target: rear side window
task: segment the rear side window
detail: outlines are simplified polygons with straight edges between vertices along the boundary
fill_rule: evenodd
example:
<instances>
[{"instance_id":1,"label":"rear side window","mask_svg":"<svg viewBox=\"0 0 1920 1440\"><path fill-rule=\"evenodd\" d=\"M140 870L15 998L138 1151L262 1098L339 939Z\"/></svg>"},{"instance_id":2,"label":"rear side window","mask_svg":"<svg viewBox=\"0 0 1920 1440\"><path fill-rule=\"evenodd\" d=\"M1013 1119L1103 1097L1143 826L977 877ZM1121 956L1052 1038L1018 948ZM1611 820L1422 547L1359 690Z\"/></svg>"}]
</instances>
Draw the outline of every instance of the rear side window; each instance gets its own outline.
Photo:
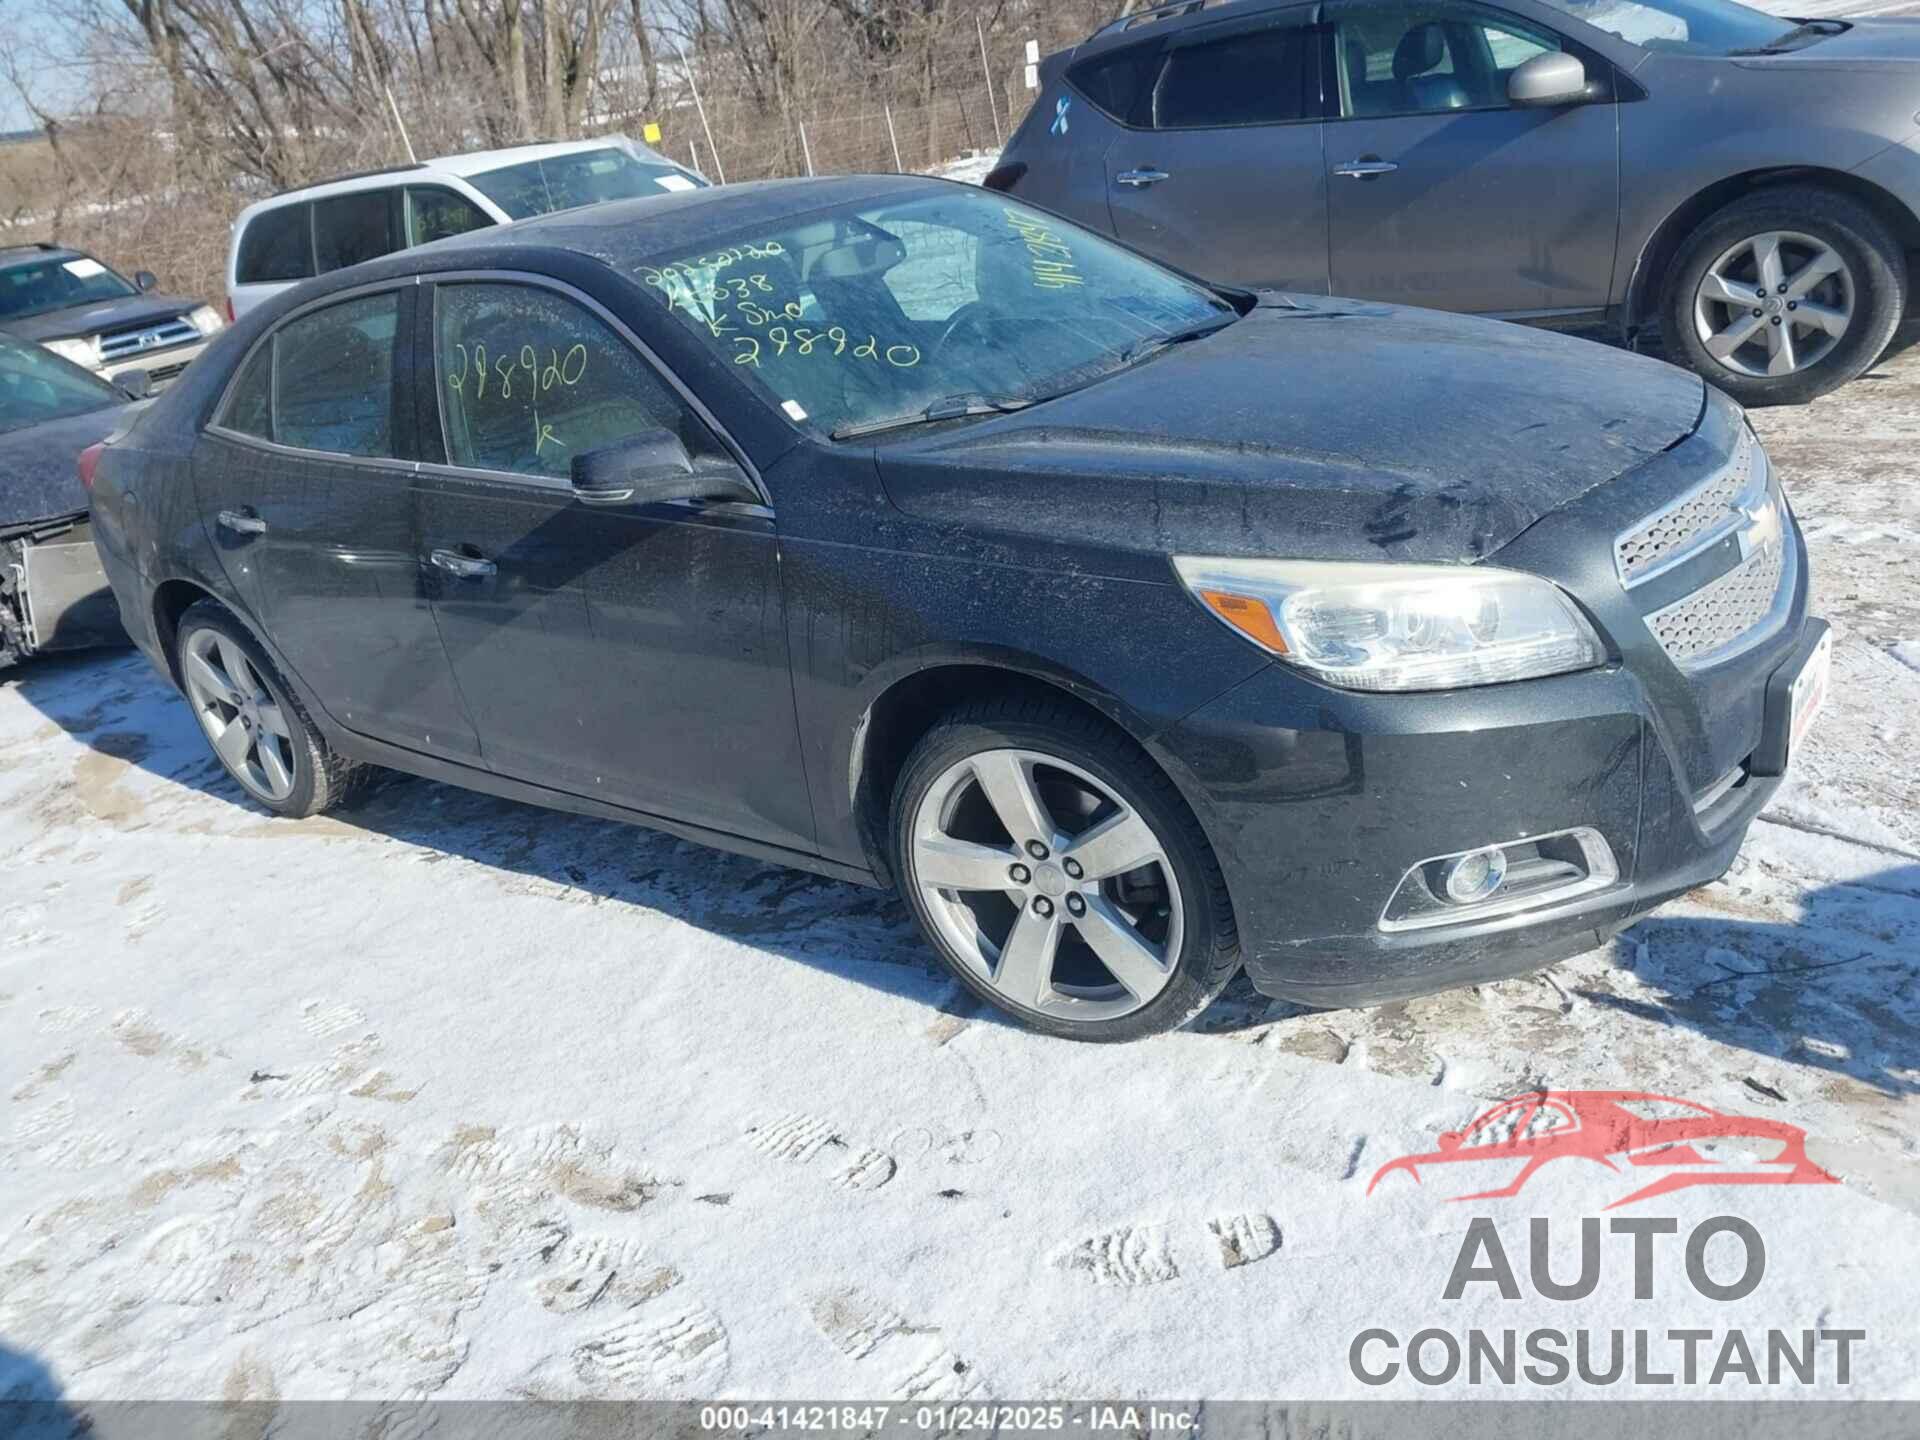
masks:
<instances>
[{"instance_id":1,"label":"rear side window","mask_svg":"<svg viewBox=\"0 0 1920 1440\"><path fill-rule=\"evenodd\" d=\"M1299 121L1318 111L1318 85L1309 85L1317 47L1309 31L1297 28L1271 28L1250 33L1244 31L1211 42L1182 46L1171 51L1156 88L1153 109L1156 128L1171 129L1255 125Z\"/></svg>"},{"instance_id":2,"label":"rear side window","mask_svg":"<svg viewBox=\"0 0 1920 1440\"><path fill-rule=\"evenodd\" d=\"M325 273L385 255L401 247L392 229L392 190L369 190L314 201L314 242L317 273Z\"/></svg>"},{"instance_id":3,"label":"rear side window","mask_svg":"<svg viewBox=\"0 0 1920 1440\"><path fill-rule=\"evenodd\" d=\"M310 222L310 206L306 203L294 203L261 212L250 221L242 235L236 262L236 282L242 284L290 282L314 275Z\"/></svg>"},{"instance_id":4,"label":"rear side window","mask_svg":"<svg viewBox=\"0 0 1920 1440\"><path fill-rule=\"evenodd\" d=\"M376 458L394 456L393 381L399 294L389 291L336 304L289 321L255 352L241 372L218 422L223 428L298 448Z\"/></svg>"},{"instance_id":5,"label":"rear side window","mask_svg":"<svg viewBox=\"0 0 1920 1440\"><path fill-rule=\"evenodd\" d=\"M1151 94L1163 52L1159 41L1155 40L1118 49L1077 63L1067 70L1067 79L1088 101L1112 119L1131 125L1149 124Z\"/></svg>"}]
</instances>

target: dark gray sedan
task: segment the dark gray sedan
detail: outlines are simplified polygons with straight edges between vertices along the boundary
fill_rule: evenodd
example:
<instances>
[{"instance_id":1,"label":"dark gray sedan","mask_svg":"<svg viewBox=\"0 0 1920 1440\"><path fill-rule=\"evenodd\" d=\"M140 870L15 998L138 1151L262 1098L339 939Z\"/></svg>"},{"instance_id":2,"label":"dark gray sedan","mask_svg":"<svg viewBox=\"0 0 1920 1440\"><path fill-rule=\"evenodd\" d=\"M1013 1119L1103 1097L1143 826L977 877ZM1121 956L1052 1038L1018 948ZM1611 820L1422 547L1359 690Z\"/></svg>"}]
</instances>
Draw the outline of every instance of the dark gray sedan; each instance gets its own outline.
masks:
<instances>
[{"instance_id":1,"label":"dark gray sedan","mask_svg":"<svg viewBox=\"0 0 1920 1440\"><path fill-rule=\"evenodd\" d=\"M1212 279L1564 324L1611 320L1628 338L1657 327L1670 354L1747 404L1802 402L1862 373L1884 350L1907 306L1910 252L1920 247L1920 20L1786 20L1722 0L1287 0L1183 1L1122 19L1045 63L1040 97L988 182Z\"/></svg>"}]
</instances>

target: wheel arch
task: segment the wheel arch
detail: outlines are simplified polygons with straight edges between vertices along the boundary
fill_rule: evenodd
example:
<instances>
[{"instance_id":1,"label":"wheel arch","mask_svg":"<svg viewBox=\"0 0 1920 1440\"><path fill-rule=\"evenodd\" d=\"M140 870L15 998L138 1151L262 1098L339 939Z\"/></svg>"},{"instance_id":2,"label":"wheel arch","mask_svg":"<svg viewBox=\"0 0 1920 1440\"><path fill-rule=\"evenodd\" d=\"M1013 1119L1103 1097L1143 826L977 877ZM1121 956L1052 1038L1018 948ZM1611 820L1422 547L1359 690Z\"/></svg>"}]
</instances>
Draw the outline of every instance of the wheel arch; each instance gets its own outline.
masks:
<instances>
[{"instance_id":1,"label":"wheel arch","mask_svg":"<svg viewBox=\"0 0 1920 1440\"><path fill-rule=\"evenodd\" d=\"M850 804L854 824L870 870L886 885L893 882L888 831L893 787L909 753L939 718L963 702L997 696L1026 696L1071 704L1114 725L1144 749L1154 764L1167 769L1150 743L1156 730L1147 720L1104 689L1059 666L1020 651L997 649L920 654L878 679L855 724L838 783L844 787L836 802ZM1186 788L1178 776L1167 772L1184 795Z\"/></svg>"},{"instance_id":2,"label":"wheel arch","mask_svg":"<svg viewBox=\"0 0 1920 1440\"><path fill-rule=\"evenodd\" d=\"M1886 223L1899 242L1904 256L1920 250L1920 218L1888 190L1853 173L1817 166L1785 166L1750 170L1731 175L1703 188L1669 212L1642 247L1630 278L1621 323L1629 337L1658 316L1666 276L1685 239L1709 216L1731 202L1760 190L1791 184L1812 185L1832 190L1867 205Z\"/></svg>"},{"instance_id":3,"label":"wheel arch","mask_svg":"<svg viewBox=\"0 0 1920 1440\"><path fill-rule=\"evenodd\" d=\"M177 687L181 684L177 648L179 622L189 608L200 601L209 600L231 609L227 601L211 588L196 580L176 577L163 581L154 588L150 602L155 637L171 678Z\"/></svg>"}]
</instances>

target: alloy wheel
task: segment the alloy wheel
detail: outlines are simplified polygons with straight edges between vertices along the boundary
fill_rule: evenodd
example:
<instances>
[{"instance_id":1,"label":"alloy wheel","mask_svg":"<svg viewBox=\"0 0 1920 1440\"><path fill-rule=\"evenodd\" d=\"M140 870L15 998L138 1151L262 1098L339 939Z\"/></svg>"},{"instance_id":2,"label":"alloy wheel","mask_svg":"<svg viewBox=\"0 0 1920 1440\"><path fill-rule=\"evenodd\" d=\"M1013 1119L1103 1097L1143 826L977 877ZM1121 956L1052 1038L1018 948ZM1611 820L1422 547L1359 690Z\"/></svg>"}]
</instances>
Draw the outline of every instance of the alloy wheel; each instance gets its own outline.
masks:
<instances>
[{"instance_id":1,"label":"alloy wheel","mask_svg":"<svg viewBox=\"0 0 1920 1440\"><path fill-rule=\"evenodd\" d=\"M183 673L189 700L212 747L232 775L258 797L275 802L285 801L294 786L293 737L288 719L239 645L214 629L204 628L193 631L183 652Z\"/></svg>"},{"instance_id":2,"label":"alloy wheel","mask_svg":"<svg viewBox=\"0 0 1920 1440\"><path fill-rule=\"evenodd\" d=\"M960 760L939 774L913 814L909 869L927 913L950 952L977 978L1012 1005L1071 1021L1108 1020L1149 1004L1168 984L1184 938L1182 896L1166 848L1142 813L1091 773L1047 753L996 748Z\"/></svg>"},{"instance_id":3,"label":"alloy wheel","mask_svg":"<svg viewBox=\"0 0 1920 1440\"><path fill-rule=\"evenodd\" d=\"M1711 357L1730 370L1749 376L1781 376L1808 368L1824 360L1853 324L1856 289L1851 269L1833 247L1811 235L1788 231L1769 231L1746 238L1726 250L1710 266L1695 290L1694 319L1698 339Z\"/></svg>"}]
</instances>

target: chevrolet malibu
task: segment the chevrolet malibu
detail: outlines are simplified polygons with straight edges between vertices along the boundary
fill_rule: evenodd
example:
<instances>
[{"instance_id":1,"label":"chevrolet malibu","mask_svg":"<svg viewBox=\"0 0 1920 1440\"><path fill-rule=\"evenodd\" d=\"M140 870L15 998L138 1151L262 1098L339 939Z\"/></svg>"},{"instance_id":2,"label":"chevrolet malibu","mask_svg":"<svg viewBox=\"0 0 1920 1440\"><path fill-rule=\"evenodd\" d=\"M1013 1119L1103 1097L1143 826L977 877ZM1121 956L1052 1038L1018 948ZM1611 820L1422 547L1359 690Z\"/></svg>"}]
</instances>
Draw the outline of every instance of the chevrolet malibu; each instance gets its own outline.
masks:
<instances>
[{"instance_id":1,"label":"chevrolet malibu","mask_svg":"<svg viewBox=\"0 0 1920 1440\"><path fill-rule=\"evenodd\" d=\"M301 817L343 802L370 765L608 818L903 893L932 946L970 989L1044 1032L1121 1040L1183 1023L1243 967L1263 992L1318 1005L1370 1002L1517 972L1593 947L1659 902L1724 873L1825 691L1827 627L1809 616L1806 552L1778 481L1739 409L1688 372L1560 336L1412 309L1209 287L1006 196L912 176L745 185L599 206L491 229L319 278L251 312L92 466L94 533L129 632L183 694L226 772L260 806Z\"/></svg>"}]
</instances>

